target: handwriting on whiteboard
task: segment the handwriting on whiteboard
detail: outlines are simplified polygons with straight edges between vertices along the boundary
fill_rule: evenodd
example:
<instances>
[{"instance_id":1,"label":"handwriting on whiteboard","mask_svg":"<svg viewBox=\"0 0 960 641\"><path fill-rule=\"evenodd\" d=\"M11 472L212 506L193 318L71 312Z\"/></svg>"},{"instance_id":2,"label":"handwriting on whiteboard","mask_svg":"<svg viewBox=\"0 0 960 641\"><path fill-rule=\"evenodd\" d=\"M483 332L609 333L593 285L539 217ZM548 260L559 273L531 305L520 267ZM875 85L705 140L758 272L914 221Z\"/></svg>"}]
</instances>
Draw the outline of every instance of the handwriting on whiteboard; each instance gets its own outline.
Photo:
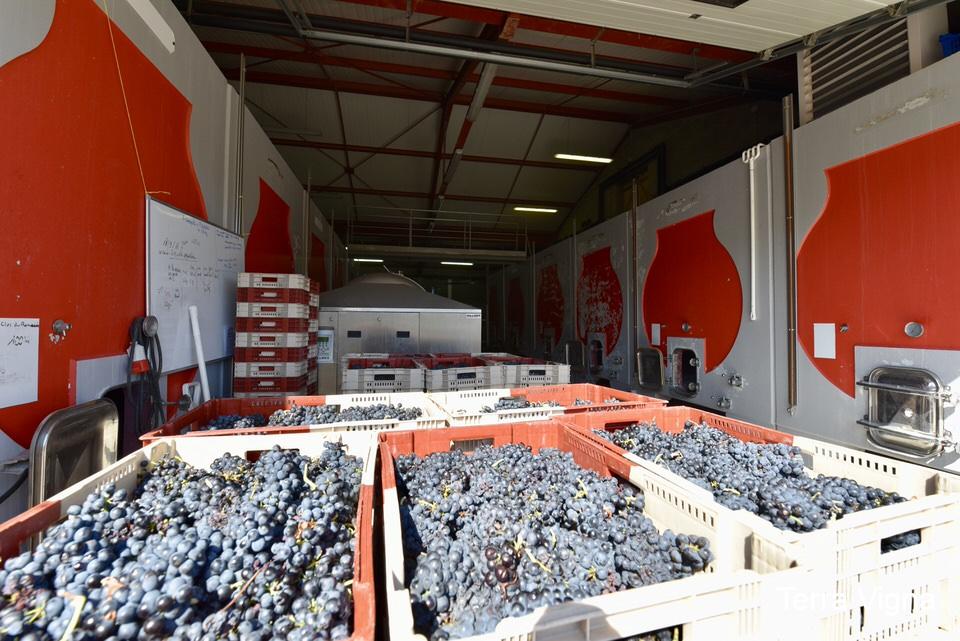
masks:
<instances>
[{"instance_id":1,"label":"handwriting on whiteboard","mask_svg":"<svg viewBox=\"0 0 960 641\"><path fill-rule=\"evenodd\" d=\"M36 401L38 396L39 319L25 319L3 318L0 322L0 408L8 407Z\"/></svg>"}]
</instances>

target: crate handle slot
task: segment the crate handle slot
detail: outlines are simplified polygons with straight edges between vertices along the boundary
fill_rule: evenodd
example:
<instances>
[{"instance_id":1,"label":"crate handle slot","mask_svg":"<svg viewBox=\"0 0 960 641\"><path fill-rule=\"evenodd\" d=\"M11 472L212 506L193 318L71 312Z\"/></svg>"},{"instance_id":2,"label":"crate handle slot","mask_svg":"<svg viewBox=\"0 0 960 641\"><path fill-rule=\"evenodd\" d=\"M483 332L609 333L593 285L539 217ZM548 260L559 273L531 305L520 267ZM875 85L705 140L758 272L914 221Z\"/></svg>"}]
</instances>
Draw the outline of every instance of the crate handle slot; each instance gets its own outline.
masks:
<instances>
[{"instance_id":1,"label":"crate handle slot","mask_svg":"<svg viewBox=\"0 0 960 641\"><path fill-rule=\"evenodd\" d=\"M477 376L475 372L465 372L463 373L457 373L457 380L474 380Z\"/></svg>"},{"instance_id":2,"label":"crate handle slot","mask_svg":"<svg viewBox=\"0 0 960 641\"><path fill-rule=\"evenodd\" d=\"M394 374L374 374L374 381L396 381L396 375Z\"/></svg>"}]
</instances>

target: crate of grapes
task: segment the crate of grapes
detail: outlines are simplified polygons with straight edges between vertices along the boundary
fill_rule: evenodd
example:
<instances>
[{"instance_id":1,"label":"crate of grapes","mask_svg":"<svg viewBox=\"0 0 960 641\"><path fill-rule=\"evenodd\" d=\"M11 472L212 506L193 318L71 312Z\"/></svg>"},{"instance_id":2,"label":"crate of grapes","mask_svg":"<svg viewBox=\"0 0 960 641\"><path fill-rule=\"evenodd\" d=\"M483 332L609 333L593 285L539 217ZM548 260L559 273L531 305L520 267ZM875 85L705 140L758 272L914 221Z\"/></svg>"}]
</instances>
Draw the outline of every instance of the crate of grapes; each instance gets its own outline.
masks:
<instances>
[{"instance_id":1,"label":"crate of grapes","mask_svg":"<svg viewBox=\"0 0 960 641\"><path fill-rule=\"evenodd\" d=\"M529 389L516 389L501 388L491 389L428 393L429 398L442 410L450 426L458 427L504 423L547 420L563 413L564 409L560 404L550 399L534 400L525 396Z\"/></svg>"},{"instance_id":2,"label":"crate of grapes","mask_svg":"<svg viewBox=\"0 0 960 641\"><path fill-rule=\"evenodd\" d=\"M617 389L586 383L574 384L539 386L520 389L514 389L510 392L516 396L522 396L532 402L554 402L563 407L565 414L598 411L614 411L666 406L667 401Z\"/></svg>"},{"instance_id":3,"label":"crate of grapes","mask_svg":"<svg viewBox=\"0 0 960 641\"><path fill-rule=\"evenodd\" d=\"M387 615L390 640L440 639L485 641L550 639L728 641L775 641L786 638L778 631L797 631L804 611L770 599L768 593L791 585L811 590L816 575L781 558L782 568L767 567L765 575L750 570L746 544L752 533L736 519L721 515L714 504L690 503L673 485L597 445L574 430L552 421L438 430L382 433L379 438L383 506Z\"/></svg>"},{"instance_id":4,"label":"crate of grapes","mask_svg":"<svg viewBox=\"0 0 960 641\"><path fill-rule=\"evenodd\" d=\"M374 641L377 618L373 545L376 445L372 434L277 434L250 436L219 436L207 439L163 439L147 446L0 525L0 552L5 560L3 578L22 576L17 593L7 592L0 609L4 639L128 639L273 638L295 628L304 639L326 638ZM32 539L33 551L22 552Z\"/></svg>"},{"instance_id":5,"label":"crate of grapes","mask_svg":"<svg viewBox=\"0 0 960 641\"><path fill-rule=\"evenodd\" d=\"M495 388L503 388L503 371L497 367L490 367L484 360L466 355L445 355L428 358L416 358L416 362L421 365L424 370L424 389L429 392L472 390Z\"/></svg>"},{"instance_id":6,"label":"crate of grapes","mask_svg":"<svg viewBox=\"0 0 960 641\"><path fill-rule=\"evenodd\" d=\"M341 432L410 429L432 429L446 426L446 416L422 393L397 393L393 394L349 394L318 396L296 396L257 398L235 398L213 399L186 413L173 419L158 429L143 435L140 441L148 443L160 438L174 436L208 437L226 434L239 435L298 432Z\"/></svg>"},{"instance_id":7,"label":"crate of grapes","mask_svg":"<svg viewBox=\"0 0 960 641\"><path fill-rule=\"evenodd\" d=\"M832 581L820 597L837 603L837 610L820 622L825 638L846 640L904 639L942 627L957 630L956 610L951 601L960 588L960 478L933 469L808 438L795 436L691 408L665 408L562 416L561 420L573 425L589 438L683 489L688 497L714 502L724 513L735 516L758 535L752 546L755 566L779 555L797 559L801 566L830 571Z\"/></svg>"},{"instance_id":8,"label":"crate of grapes","mask_svg":"<svg viewBox=\"0 0 960 641\"><path fill-rule=\"evenodd\" d=\"M553 363L538 359L507 354L489 353L491 354L474 354L493 368L498 368L502 371L503 385L511 387L522 387L569 384L570 380L570 366Z\"/></svg>"},{"instance_id":9,"label":"crate of grapes","mask_svg":"<svg viewBox=\"0 0 960 641\"><path fill-rule=\"evenodd\" d=\"M424 368L413 359L406 357L386 357L382 358L348 358L342 368L341 391L345 393L350 392L401 392L424 391Z\"/></svg>"}]
</instances>

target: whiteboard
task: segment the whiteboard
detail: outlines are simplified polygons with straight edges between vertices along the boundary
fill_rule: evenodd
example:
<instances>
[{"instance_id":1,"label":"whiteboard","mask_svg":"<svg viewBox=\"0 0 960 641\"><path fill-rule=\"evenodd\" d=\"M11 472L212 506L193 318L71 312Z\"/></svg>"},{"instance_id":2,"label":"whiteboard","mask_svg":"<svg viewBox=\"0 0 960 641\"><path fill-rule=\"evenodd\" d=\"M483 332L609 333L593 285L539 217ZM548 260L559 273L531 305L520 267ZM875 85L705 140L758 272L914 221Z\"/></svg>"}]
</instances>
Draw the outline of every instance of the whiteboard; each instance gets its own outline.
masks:
<instances>
[{"instance_id":1,"label":"whiteboard","mask_svg":"<svg viewBox=\"0 0 960 641\"><path fill-rule=\"evenodd\" d=\"M242 237L148 197L146 205L146 304L147 314L158 318L164 373L198 365L188 310L189 305L197 305L201 337L206 360L215 361L232 355L237 279L244 266L244 242Z\"/></svg>"}]
</instances>

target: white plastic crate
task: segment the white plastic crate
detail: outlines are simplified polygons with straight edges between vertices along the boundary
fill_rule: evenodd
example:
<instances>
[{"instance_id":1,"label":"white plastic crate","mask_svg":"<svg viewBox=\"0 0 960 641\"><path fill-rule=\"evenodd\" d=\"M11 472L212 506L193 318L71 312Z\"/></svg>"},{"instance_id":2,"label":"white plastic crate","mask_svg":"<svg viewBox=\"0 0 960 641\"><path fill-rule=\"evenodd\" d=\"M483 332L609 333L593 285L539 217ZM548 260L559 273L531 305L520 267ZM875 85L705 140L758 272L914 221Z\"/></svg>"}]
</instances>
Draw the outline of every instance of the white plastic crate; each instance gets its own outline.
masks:
<instances>
[{"instance_id":1,"label":"white plastic crate","mask_svg":"<svg viewBox=\"0 0 960 641\"><path fill-rule=\"evenodd\" d=\"M360 358L356 355L349 355L341 360L340 391L345 392L365 392L369 393L402 392L422 392L424 388L424 369L411 358L400 355L393 358L364 355ZM368 363L357 363L358 360L367 361L377 361L382 367L371 366L350 368L351 361L355 365L372 365Z\"/></svg>"},{"instance_id":2,"label":"white plastic crate","mask_svg":"<svg viewBox=\"0 0 960 641\"><path fill-rule=\"evenodd\" d=\"M446 419L442 412L421 392L410 392L408 393L368 393L327 395L323 397L323 405L339 405L341 410L350 408L384 404L401 405L408 408L419 408L422 413L419 418L406 421L393 419L347 422L328 424L338 430L365 431L432 429L446 427Z\"/></svg>"},{"instance_id":3,"label":"white plastic crate","mask_svg":"<svg viewBox=\"0 0 960 641\"><path fill-rule=\"evenodd\" d=\"M716 511L713 505L691 502L673 484L632 465L626 480L644 492L645 513L659 529L707 537L716 560L705 571L690 577L542 608L524 616L504 618L492 633L467 637L459 641L611 641L675 626L684 641L786 641L818 639L802 623L820 612L819 608L793 609L786 601L777 602L769 596L788 586L811 591L823 578L806 569L792 566L790 558L781 558L782 567L761 574L749 569L749 541L755 536L740 522ZM394 479L385 478L394 467L383 463L390 455L389 445L382 443L380 452L383 480L384 555L389 634L390 641L423 641L414 629L410 595L406 583L399 496ZM464 436L465 442L492 440L477 427ZM441 431L436 438L448 441L452 450L460 440ZM509 426L490 426L486 429L505 429Z\"/></svg>"},{"instance_id":4,"label":"white plastic crate","mask_svg":"<svg viewBox=\"0 0 960 641\"><path fill-rule=\"evenodd\" d=\"M481 411L483 407L495 405L499 399L512 397L511 390L506 388L497 389L457 391L451 392L434 392L426 394L444 413L450 426L456 427L546 420L564 413L564 407L542 406L485 413Z\"/></svg>"},{"instance_id":5,"label":"white plastic crate","mask_svg":"<svg viewBox=\"0 0 960 641\"><path fill-rule=\"evenodd\" d=\"M257 318L276 318L307 319L309 315L309 306L297 303L237 303L236 308L236 313L237 317Z\"/></svg>"},{"instance_id":6,"label":"white plastic crate","mask_svg":"<svg viewBox=\"0 0 960 641\"><path fill-rule=\"evenodd\" d=\"M305 276L298 274L281 274L259 273L242 272L238 276L238 287L247 288L251 287L262 288L293 289L301 289L306 291L310 290L309 279Z\"/></svg>"},{"instance_id":7,"label":"white plastic crate","mask_svg":"<svg viewBox=\"0 0 960 641\"><path fill-rule=\"evenodd\" d=\"M354 392L374 393L379 392L422 392L424 388L424 373L423 369L407 368L367 368L365 369L343 369L341 380L341 391L345 393Z\"/></svg>"},{"instance_id":8,"label":"white plastic crate","mask_svg":"<svg viewBox=\"0 0 960 641\"><path fill-rule=\"evenodd\" d=\"M424 389L429 392L478 390L493 388L499 388L504 387L503 372L499 367L481 366L474 366L470 367L454 368L432 370L424 369Z\"/></svg>"},{"instance_id":9,"label":"white plastic crate","mask_svg":"<svg viewBox=\"0 0 960 641\"><path fill-rule=\"evenodd\" d=\"M309 390L305 387L297 390L286 392L267 391L251 392L234 392L233 395L236 398L273 398L289 396L306 396Z\"/></svg>"},{"instance_id":10,"label":"white plastic crate","mask_svg":"<svg viewBox=\"0 0 960 641\"><path fill-rule=\"evenodd\" d=\"M309 334L305 332L299 333L290 332L288 333L271 333L237 332L235 342L236 347L265 347L288 348L300 348L308 346L309 338Z\"/></svg>"},{"instance_id":11,"label":"white plastic crate","mask_svg":"<svg viewBox=\"0 0 960 641\"><path fill-rule=\"evenodd\" d=\"M234 366L234 376L239 377L251 378L272 377L299 377L307 374L307 364L304 360L299 362L275 363L258 363L236 362Z\"/></svg>"},{"instance_id":12,"label":"white plastic crate","mask_svg":"<svg viewBox=\"0 0 960 641\"><path fill-rule=\"evenodd\" d=\"M762 570L770 564L776 568L787 558L796 560L800 567L828 573L825 583L817 584L813 590L784 586L780 596L787 601L826 603L831 607L811 624L817 631L813 638L835 641L909 640L942 627L960 632L955 598L960 592L960 478L910 463L798 436L793 443L802 450L809 473L849 478L912 499L906 502L845 515L822 529L805 533L780 530L763 518L743 510L733 511L713 501L713 494L659 465L628 453L625 458L679 488L688 498L702 504L713 503L720 514L740 520L756 534L752 547L752 568ZM922 539L918 545L882 554L881 548L883 539L918 529Z\"/></svg>"},{"instance_id":13,"label":"white plastic crate","mask_svg":"<svg viewBox=\"0 0 960 641\"><path fill-rule=\"evenodd\" d=\"M146 468L141 464L175 457L194 467L208 469L215 459L229 453L245 459L276 446L310 456L321 456L327 441L342 442L350 454L359 457L363 462L356 528L354 588L355 601L354 630L350 641L373 641L373 621L376 615L373 579L373 521L377 448L375 435L364 433L331 433L326 434L292 433L234 436L213 435L202 438L167 438L155 441L132 453L106 468L74 484L27 511L0 525L0 542L5 555L15 553L21 542L65 518L70 507L83 504L88 495L110 484L126 489L131 496Z\"/></svg>"}]
</instances>

